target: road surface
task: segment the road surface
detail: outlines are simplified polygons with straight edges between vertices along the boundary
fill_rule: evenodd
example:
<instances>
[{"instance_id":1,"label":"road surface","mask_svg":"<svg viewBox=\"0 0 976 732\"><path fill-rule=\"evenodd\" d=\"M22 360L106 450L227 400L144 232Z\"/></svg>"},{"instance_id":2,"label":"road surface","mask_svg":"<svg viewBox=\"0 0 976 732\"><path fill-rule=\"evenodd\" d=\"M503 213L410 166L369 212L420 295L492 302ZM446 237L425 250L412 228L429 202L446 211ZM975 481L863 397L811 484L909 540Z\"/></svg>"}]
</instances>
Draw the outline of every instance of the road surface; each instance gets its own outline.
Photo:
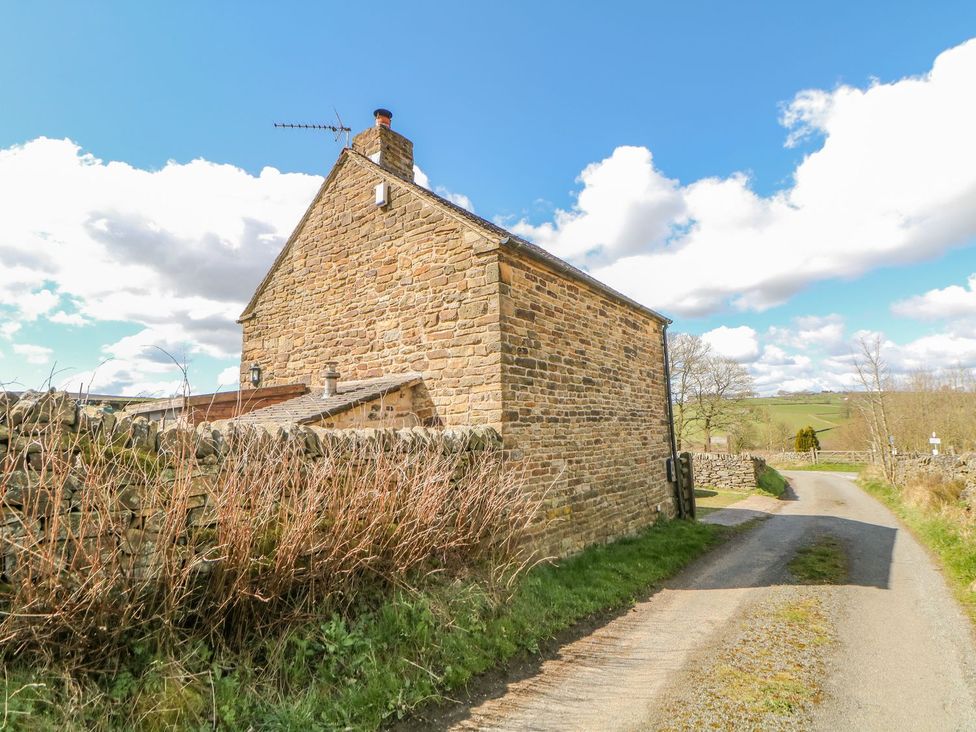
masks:
<instances>
[{"instance_id":1,"label":"road surface","mask_svg":"<svg viewBox=\"0 0 976 732\"><path fill-rule=\"evenodd\" d=\"M645 602L586 637L565 646L532 677L511 683L501 696L477 704L454 730L609 730L778 728L826 730L976 730L976 652L970 627L929 555L887 509L856 487L849 476L834 473L789 472L793 500L779 501L775 513L749 532L685 571ZM796 551L826 535L842 545L849 562L849 578L836 585L801 585L786 568ZM807 700L793 707L776 696L759 698L729 670L741 658L764 667L787 664L796 697ZM809 612L820 641L790 643L776 624L799 606ZM751 500L747 508L730 507L712 517L729 523L762 503ZM727 701L738 694L744 699L742 717Z\"/></svg>"}]
</instances>

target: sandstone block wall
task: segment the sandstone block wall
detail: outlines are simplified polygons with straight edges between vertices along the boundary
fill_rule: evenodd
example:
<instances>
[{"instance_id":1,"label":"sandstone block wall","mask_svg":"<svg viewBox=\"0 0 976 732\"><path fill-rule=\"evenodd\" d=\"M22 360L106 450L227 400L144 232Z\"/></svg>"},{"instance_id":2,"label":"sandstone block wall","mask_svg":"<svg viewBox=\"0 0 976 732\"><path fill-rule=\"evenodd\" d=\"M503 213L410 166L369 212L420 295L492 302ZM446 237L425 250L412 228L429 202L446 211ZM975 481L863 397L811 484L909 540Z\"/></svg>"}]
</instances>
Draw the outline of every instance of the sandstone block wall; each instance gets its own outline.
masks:
<instances>
[{"instance_id":1,"label":"sandstone block wall","mask_svg":"<svg viewBox=\"0 0 976 732\"><path fill-rule=\"evenodd\" d=\"M630 534L661 516L674 514L672 487L667 483L665 460L670 454L660 321L506 250L499 263L502 348L502 434L506 448L521 459L533 485L547 493L547 511L539 540L549 553L564 555L591 544Z\"/></svg>"},{"instance_id":2,"label":"sandstone block wall","mask_svg":"<svg viewBox=\"0 0 976 732\"><path fill-rule=\"evenodd\" d=\"M380 172L352 151L342 157L243 321L242 385L251 361L263 366L265 386L306 380L319 389L325 363L334 359L343 378L356 379L410 371L421 372L430 398L431 424L490 425L501 432L508 455L522 462L531 490L545 492L548 502L536 539L547 553L562 555L630 533L674 511L672 488L667 482L665 460L670 455L661 320L499 243L500 237L429 202L394 175ZM389 183L389 205L376 207L373 188L382 179ZM358 424L371 413L362 410L334 424Z\"/></svg>"},{"instance_id":3,"label":"sandstone block wall","mask_svg":"<svg viewBox=\"0 0 976 732\"><path fill-rule=\"evenodd\" d=\"M420 200L390 176L390 203L384 207L375 206L374 185L385 178L374 168L356 164L356 153L346 152L300 229L258 300L252 316L243 321L242 389L248 388L247 370L252 361L262 365L264 386L309 381L319 389L326 362L335 360L343 379L359 379L409 371L423 372L437 420L446 425L500 423L500 346L497 285L488 278L497 268L494 252L477 252L461 223Z\"/></svg>"},{"instance_id":4,"label":"sandstone block wall","mask_svg":"<svg viewBox=\"0 0 976 732\"><path fill-rule=\"evenodd\" d=\"M413 387L406 387L388 393L384 397L367 402L319 421L318 426L337 429L374 428L397 428L421 426L432 426L434 411L427 388L423 384Z\"/></svg>"},{"instance_id":5,"label":"sandstone block wall","mask_svg":"<svg viewBox=\"0 0 976 732\"><path fill-rule=\"evenodd\" d=\"M758 485L759 478L766 469L766 461L760 456L747 454L735 455L716 453L693 453L693 464L694 481L697 488L711 487L727 490L737 490L746 491L755 489Z\"/></svg>"}]
</instances>

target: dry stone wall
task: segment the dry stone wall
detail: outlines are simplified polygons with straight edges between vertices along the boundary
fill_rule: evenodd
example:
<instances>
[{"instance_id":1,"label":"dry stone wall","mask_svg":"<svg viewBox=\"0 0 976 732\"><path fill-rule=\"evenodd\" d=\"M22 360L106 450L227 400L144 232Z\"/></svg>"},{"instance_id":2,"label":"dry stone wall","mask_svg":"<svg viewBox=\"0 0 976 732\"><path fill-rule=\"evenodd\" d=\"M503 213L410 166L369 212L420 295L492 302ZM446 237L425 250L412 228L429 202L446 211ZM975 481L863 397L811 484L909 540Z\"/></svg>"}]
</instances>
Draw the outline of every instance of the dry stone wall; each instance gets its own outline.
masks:
<instances>
[{"instance_id":1,"label":"dry stone wall","mask_svg":"<svg viewBox=\"0 0 976 732\"><path fill-rule=\"evenodd\" d=\"M895 464L895 482L900 485L919 480L934 478L946 482L958 482L962 484L961 499L970 505L976 505L976 453L965 453L958 455L898 455Z\"/></svg>"},{"instance_id":2,"label":"dry stone wall","mask_svg":"<svg viewBox=\"0 0 976 732\"><path fill-rule=\"evenodd\" d=\"M103 516L97 521L83 520L81 513L89 504L84 493L98 477L87 472L86 453L94 447L110 450L119 464L139 463L165 483L185 479L187 459L192 467L186 517L186 530L208 526L214 520L209 509L212 487L210 480L233 445L262 443L266 446L290 446L302 460L357 459L382 451L421 455L449 454L457 456L458 469L463 471L476 454L501 448L501 434L487 426L434 429L419 427L400 429L334 429L294 425L242 425L233 421L202 423L194 427L172 425L162 429L144 417L132 417L101 407L79 407L70 394L53 392L28 392L0 414L0 575L9 575L23 564L25 553L48 541L67 547L57 555L69 563L81 540L88 549L120 551L133 557L132 568L137 572L150 551L160 522L166 520L158 505L147 509L144 485L137 480L122 480L107 517ZM62 464L74 465L56 486L44 471L53 444ZM86 526L81 537L72 533L72 527Z\"/></svg>"},{"instance_id":3,"label":"dry stone wall","mask_svg":"<svg viewBox=\"0 0 976 732\"><path fill-rule=\"evenodd\" d=\"M710 487L728 490L746 491L755 489L758 485L759 478L766 469L766 462L761 456L746 454L694 453L692 458L695 487Z\"/></svg>"}]
</instances>

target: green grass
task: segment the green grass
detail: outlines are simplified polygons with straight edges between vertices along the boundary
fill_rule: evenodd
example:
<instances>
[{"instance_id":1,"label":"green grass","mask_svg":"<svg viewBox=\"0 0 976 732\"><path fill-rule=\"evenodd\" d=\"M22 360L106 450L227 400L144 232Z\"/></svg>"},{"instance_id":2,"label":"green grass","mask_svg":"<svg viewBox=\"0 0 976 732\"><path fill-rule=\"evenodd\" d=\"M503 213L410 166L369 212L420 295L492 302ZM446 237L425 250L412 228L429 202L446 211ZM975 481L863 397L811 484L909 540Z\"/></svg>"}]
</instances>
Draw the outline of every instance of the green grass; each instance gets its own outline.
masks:
<instances>
[{"instance_id":1,"label":"green grass","mask_svg":"<svg viewBox=\"0 0 976 732\"><path fill-rule=\"evenodd\" d=\"M832 434L836 429L850 421L851 415L849 402L845 401L846 394L836 393L819 395L800 395L781 397L758 397L742 400L738 403L743 407L752 409L754 413L753 420L756 426L760 425L759 412L767 411L771 421L785 424L792 433L809 425L820 431L818 436L825 450L833 445ZM704 434L693 430L686 438L690 447L698 447L704 438ZM835 444L836 449L848 449L845 445Z\"/></svg>"},{"instance_id":2,"label":"green grass","mask_svg":"<svg viewBox=\"0 0 976 732\"><path fill-rule=\"evenodd\" d=\"M786 491L788 484L786 479L773 467L767 466L766 470L761 474L758 480L760 491L779 498L783 496Z\"/></svg>"},{"instance_id":3,"label":"green grass","mask_svg":"<svg viewBox=\"0 0 976 732\"><path fill-rule=\"evenodd\" d=\"M286 636L241 655L216 657L203 645L188 650L179 660L154 657L148 644L134 646L132 658L120 659L121 668L105 676L70 683L53 672L39 673L8 663L6 687L8 726L14 729L46 730L63 728L134 729L371 729L403 716L420 705L465 686L475 675L502 664L521 652L533 653L559 632L596 613L629 606L658 583L730 535L726 528L675 520L652 527L637 536L587 550L556 565L539 566L528 572L505 603L496 601L478 583L457 581L428 586L421 593L402 592L347 619L334 614L298 625Z\"/></svg>"},{"instance_id":4,"label":"green grass","mask_svg":"<svg viewBox=\"0 0 976 732\"><path fill-rule=\"evenodd\" d=\"M822 537L815 542L798 550L788 565L790 573L798 580L808 584L839 584L844 582L848 575L847 555L840 543L832 537Z\"/></svg>"},{"instance_id":5,"label":"green grass","mask_svg":"<svg viewBox=\"0 0 976 732\"><path fill-rule=\"evenodd\" d=\"M801 464L777 465L776 467L781 470L802 471L848 472L853 473L858 473L867 466L862 463L828 462L820 462L822 463L812 464L807 463Z\"/></svg>"},{"instance_id":6,"label":"green grass","mask_svg":"<svg viewBox=\"0 0 976 732\"><path fill-rule=\"evenodd\" d=\"M712 488L695 488L695 494L696 512L698 516L704 516L734 504L748 497L750 493L744 492L724 491Z\"/></svg>"},{"instance_id":7,"label":"green grass","mask_svg":"<svg viewBox=\"0 0 976 732\"><path fill-rule=\"evenodd\" d=\"M877 478L862 477L858 482L863 489L886 505L907 525L914 535L938 557L953 590L972 622L976 625L976 534L966 525L962 510L954 511L934 511L916 507L905 502L897 488Z\"/></svg>"}]
</instances>

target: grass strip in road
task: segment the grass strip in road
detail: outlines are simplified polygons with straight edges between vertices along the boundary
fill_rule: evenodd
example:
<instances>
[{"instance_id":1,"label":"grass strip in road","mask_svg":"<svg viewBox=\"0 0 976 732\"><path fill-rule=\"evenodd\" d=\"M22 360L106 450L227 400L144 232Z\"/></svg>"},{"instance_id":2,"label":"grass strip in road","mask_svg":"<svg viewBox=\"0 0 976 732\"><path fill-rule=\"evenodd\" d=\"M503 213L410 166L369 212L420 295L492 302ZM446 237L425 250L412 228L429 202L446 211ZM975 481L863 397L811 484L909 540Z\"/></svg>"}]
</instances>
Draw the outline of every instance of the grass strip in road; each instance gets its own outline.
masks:
<instances>
[{"instance_id":1,"label":"grass strip in road","mask_svg":"<svg viewBox=\"0 0 976 732\"><path fill-rule=\"evenodd\" d=\"M823 536L812 544L799 549L788 565L789 571L798 581L808 584L841 584L847 579L848 573L847 555L839 541L829 536Z\"/></svg>"},{"instance_id":2,"label":"grass strip in road","mask_svg":"<svg viewBox=\"0 0 976 732\"><path fill-rule=\"evenodd\" d=\"M857 482L864 490L890 508L908 527L919 540L936 555L955 594L972 622L976 625L976 535L967 511L959 505L945 505L934 508L915 505L906 501L898 488L874 476L862 476Z\"/></svg>"},{"instance_id":3,"label":"grass strip in road","mask_svg":"<svg viewBox=\"0 0 976 732\"><path fill-rule=\"evenodd\" d=\"M695 673L659 711L650 729L687 732L694 730L788 730L809 728L813 708L823 697L822 683L826 673L826 655L835 633L828 609L812 587L784 586L773 590L770 597L754 606L738 623L739 629L697 667Z\"/></svg>"}]
</instances>

